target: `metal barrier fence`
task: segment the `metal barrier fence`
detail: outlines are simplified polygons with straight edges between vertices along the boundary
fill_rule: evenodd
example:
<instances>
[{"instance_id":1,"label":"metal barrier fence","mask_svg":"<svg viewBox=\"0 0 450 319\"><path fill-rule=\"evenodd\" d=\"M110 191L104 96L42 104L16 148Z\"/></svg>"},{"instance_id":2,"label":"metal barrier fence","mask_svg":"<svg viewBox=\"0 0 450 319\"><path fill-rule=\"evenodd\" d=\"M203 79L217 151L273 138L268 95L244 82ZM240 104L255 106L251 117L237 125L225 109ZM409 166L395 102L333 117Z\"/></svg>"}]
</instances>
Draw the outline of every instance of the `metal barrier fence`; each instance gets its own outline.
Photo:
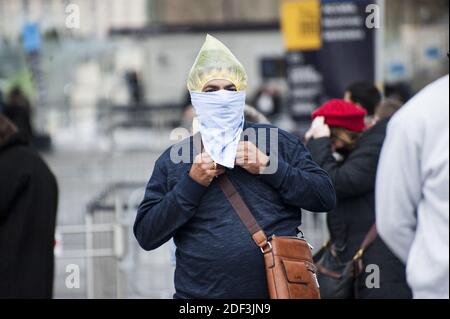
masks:
<instances>
[{"instance_id":1,"label":"metal barrier fence","mask_svg":"<svg viewBox=\"0 0 450 319\"><path fill-rule=\"evenodd\" d=\"M132 228L134 222L137 206L142 197L145 183L137 182L116 183L109 187L89 204L84 225L78 225L58 226L57 233L62 238L73 235L82 235L84 239L84 245L75 249L63 248L57 259L75 259L84 261L85 297L89 299L106 298L171 298L173 290L169 281L172 276L173 268L170 262L170 244L165 245L157 251L151 253L145 252L139 247L133 235Z\"/></svg>"}]
</instances>

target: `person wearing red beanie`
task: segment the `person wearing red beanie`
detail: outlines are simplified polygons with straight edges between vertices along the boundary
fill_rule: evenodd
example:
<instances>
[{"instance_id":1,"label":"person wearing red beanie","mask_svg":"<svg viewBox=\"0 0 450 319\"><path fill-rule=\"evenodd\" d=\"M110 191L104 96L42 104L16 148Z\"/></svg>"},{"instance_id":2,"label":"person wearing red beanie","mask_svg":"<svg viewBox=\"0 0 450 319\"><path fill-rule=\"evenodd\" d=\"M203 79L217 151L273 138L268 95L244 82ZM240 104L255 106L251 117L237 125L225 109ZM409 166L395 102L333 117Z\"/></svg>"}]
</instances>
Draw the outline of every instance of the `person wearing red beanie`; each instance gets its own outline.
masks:
<instances>
[{"instance_id":1,"label":"person wearing red beanie","mask_svg":"<svg viewBox=\"0 0 450 319\"><path fill-rule=\"evenodd\" d=\"M339 127L344 128L351 131L361 133L365 128L365 124L364 119L367 114L365 110L352 103L342 100L334 99L327 102L316 110L312 114L313 119L320 117L324 117L327 125L331 127Z\"/></svg>"},{"instance_id":2,"label":"person wearing red beanie","mask_svg":"<svg viewBox=\"0 0 450 319\"><path fill-rule=\"evenodd\" d=\"M327 280L330 271L339 272L341 263L350 262L356 254L364 240L375 223L375 181L379 157L385 136L388 118L379 121L369 128L365 128L364 121L366 111L357 105L341 100L331 100L320 107L312 115L314 120L311 128L306 135L308 148L314 161L329 174L336 192L337 205L327 216L327 224L330 235L330 243L322 251L322 255L316 255L316 261L319 270L318 277L321 288L322 298L367 298L386 299L411 298L412 294L406 281L405 268L403 264L386 245L380 237L376 238L365 251L362 257L363 265L378 265L381 276L377 289L372 289L364 284L370 273L363 271L353 283L355 289L343 296L342 290L337 294L339 283L332 280ZM342 155L338 159L336 153Z\"/></svg>"},{"instance_id":3,"label":"person wearing red beanie","mask_svg":"<svg viewBox=\"0 0 450 319\"><path fill-rule=\"evenodd\" d=\"M312 138L331 137L332 149L335 154L339 154L345 157L352 151L365 128L365 118L367 112L353 103L337 99L333 99L324 104L312 113L313 122L311 128L306 134L305 138L307 142Z\"/></svg>"}]
</instances>

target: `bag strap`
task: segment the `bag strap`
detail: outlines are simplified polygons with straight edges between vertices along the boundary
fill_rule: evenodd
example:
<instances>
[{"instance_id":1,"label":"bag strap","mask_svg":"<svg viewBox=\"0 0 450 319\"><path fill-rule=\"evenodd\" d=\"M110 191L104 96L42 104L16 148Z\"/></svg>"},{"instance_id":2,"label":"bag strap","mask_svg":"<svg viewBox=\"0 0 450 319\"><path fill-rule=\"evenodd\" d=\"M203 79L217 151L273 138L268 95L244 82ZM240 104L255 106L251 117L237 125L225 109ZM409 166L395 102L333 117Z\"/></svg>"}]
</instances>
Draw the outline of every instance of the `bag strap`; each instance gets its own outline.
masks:
<instances>
[{"instance_id":1,"label":"bag strap","mask_svg":"<svg viewBox=\"0 0 450 319\"><path fill-rule=\"evenodd\" d=\"M259 225L253 215L236 189L229 179L224 173L218 179L219 184L228 201L229 201L235 212L246 227L258 247L260 247L263 253L270 252L271 250L271 245L268 241L266 234ZM201 137L201 135L198 131L193 137L194 157L202 151L203 147L203 143Z\"/></svg>"},{"instance_id":2,"label":"bag strap","mask_svg":"<svg viewBox=\"0 0 450 319\"><path fill-rule=\"evenodd\" d=\"M234 210L249 232L257 246L260 247L263 253L267 252L267 246L271 247L267 239L266 235L262 229L238 192L228 177L224 174L218 178L219 184L228 201L229 201Z\"/></svg>"},{"instance_id":3,"label":"bag strap","mask_svg":"<svg viewBox=\"0 0 450 319\"><path fill-rule=\"evenodd\" d=\"M374 242L378 235L377 231L376 224L373 224L369 231L366 235L359 249L353 258L354 262L355 261L361 258L369 246Z\"/></svg>"}]
</instances>

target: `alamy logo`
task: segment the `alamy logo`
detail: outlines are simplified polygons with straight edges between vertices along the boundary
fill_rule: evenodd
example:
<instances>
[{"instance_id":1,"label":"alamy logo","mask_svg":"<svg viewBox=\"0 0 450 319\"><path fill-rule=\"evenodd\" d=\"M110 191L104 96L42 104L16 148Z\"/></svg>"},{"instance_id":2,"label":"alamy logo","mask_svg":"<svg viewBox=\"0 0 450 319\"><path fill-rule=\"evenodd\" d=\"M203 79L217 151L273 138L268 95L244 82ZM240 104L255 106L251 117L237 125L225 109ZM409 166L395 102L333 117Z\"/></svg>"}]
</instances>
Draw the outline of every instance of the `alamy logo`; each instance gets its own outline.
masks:
<instances>
[{"instance_id":1,"label":"alamy logo","mask_svg":"<svg viewBox=\"0 0 450 319\"><path fill-rule=\"evenodd\" d=\"M273 174L277 172L278 166L278 135L279 133L277 128L246 128L241 135L241 141L247 141L254 144L261 152L267 154L269 157L269 164L265 170L260 174ZM202 148L201 143L199 140L194 140L193 150L191 150L191 143L181 143L173 146L170 151L170 159L174 164L185 163L191 163L192 159L191 154ZM179 142L186 138L190 137L190 131L184 128L175 128L170 135L170 140L174 142ZM253 156L249 156L247 159L247 163L256 163L257 159ZM217 135L217 142L220 143L222 137L224 142L230 140L225 136L221 136Z\"/></svg>"},{"instance_id":2,"label":"alamy logo","mask_svg":"<svg viewBox=\"0 0 450 319\"><path fill-rule=\"evenodd\" d=\"M371 4L366 7L366 13L370 14L366 17L365 25L366 24L367 29L379 29L381 26L381 11L380 6L379 6L375 4Z\"/></svg>"},{"instance_id":3,"label":"alamy logo","mask_svg":"<svg viewBox=\"0 0 450 319\"><path fill-rule=\"evenodd\" d=\"M65 25L68 29L79 29L80 27L80 10L78 5L74 4L70 4L66 6L65 11L66 14Z\"/></svg>"},{"instance_id":4,"label":"alamy logo","mask_svg":"<svg viewBox=\"0 0 450 319\"><path fill-rule=\"evenodd\" d=\"M79 289L80 287L80 270L78 265L74 264L70 264L66 266L66 273L68 273L68 274L65 281L65 285L67 289Z\"/></svg>"},{"instance_id":5,"label":"alamy logo","mask_svg":"<svg viewBox=\"0 0 450 319\"><path fill-rule=\"evenodd\" d=\"M380 269L378 265L373 264L369 264L368 266L367 264L365 271L367 275L365 282L365 286L370 289L376 289L380 288Z\"/></svg>"}]
</instances>

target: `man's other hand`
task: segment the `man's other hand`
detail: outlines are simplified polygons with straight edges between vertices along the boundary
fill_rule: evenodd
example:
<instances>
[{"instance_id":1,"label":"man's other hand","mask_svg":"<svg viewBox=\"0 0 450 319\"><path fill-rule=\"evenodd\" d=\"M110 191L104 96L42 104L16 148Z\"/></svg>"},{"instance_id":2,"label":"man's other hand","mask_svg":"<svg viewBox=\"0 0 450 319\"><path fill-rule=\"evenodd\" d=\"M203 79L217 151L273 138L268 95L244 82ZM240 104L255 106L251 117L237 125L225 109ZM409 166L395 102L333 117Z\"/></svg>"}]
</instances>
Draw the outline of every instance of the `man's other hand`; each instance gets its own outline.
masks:
<instances>
[{"instance_id":1,"label":"man's other hand","mask_svg":"<svg viewBox=\"0 0 450 319\"><path fill-rule=\"evenodd\" d=\"M252 174L260 174L268 165L269 161L269 157L258 149L257 146L250 142L246 141L241 141L238 145L236 159L236 165L243 168L247 171Z\"/></svg>"}]
</instances>

